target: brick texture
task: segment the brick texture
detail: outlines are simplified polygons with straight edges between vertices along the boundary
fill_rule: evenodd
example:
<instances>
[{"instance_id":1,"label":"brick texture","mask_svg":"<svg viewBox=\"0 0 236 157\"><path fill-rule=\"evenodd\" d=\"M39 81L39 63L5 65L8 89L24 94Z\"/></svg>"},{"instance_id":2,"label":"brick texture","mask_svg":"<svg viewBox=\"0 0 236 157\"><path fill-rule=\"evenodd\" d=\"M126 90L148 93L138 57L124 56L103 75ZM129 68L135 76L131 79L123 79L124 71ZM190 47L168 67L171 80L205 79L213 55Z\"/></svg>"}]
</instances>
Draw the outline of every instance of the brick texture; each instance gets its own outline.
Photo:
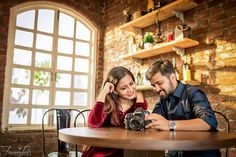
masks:
<instances>
[{"instance_id":1,"label":"brick texture","mask_svg":"<svg viewBox=\"0 0 236 157\"><path fill-rule=\"evenodd\" d=\"M235 125L236 127L235 118L236 110L229 107L236 104L236 88L235 84L236 76L236 58L235 54L236 50L236 29L236 22L235 18L236 10L235 2L232 0L219 0L215 1L209 0L205 1L197 0L198 6L191 10L185 12L185 21L192 29L192 38L199 41L200 45L192 48L186 49L187 54L190 55L191 61L190 68L192 72L192 77L202 83L199 87L204 91L205 91L212 105L213 109L223 112L230 121L231 129L232 132L236 132ZM105 15L109 14L109 17L105 16L104 54L104 76L106 76L106 72L112 67L118 65L122 65L127 67L131 67L131 71L135 74L137 69L133 65L133 61L118 59L119 56L128 53L128 41L127 39L131 33L122 31L118 29L124 22L124 20L118 21L113 19L120 19L122 9L129 7L132 12L138 10L139 8L144 9L146 4L145 1L138 0L135 4L127 1L125 6L122 1L107 0L106 2L110 9L105 10ZM144 59L142 60L143 66L147 66L161 58L168 59L177 58L177 65L181 74L183 62L180 57L173 52ZM162 20L161 27L164 33L169 29L174 29L175 26L181 22L175 17L173 17L163 21ZM149 109L152 110L156 101L156 98L152 91L143 91L149 103ZM157 32L155 24L143 29L143 34L147 31ZM225 126L221 119L219 119L219 127L224 128ZM235 148L230 150L230 156L235 156ZM110 19L112 15L113 20Z\"/></svg>"},{"instance_id":2,"label":"brick texture","mask_svg":"<svg viewBox=\"0 0 236 157\"><path fill-rule=\"evenodd\" d=\"M195 9L190 10L185 13L185 21L192 29L192 38L199 41L200 45L185 50L191 59L191 63L190 68L192 72L192 77L202 83L199 87L206 92L213 109L220 111L225 114L230 121L232 132L236 132L236 120L235 116L236 112L236 87L235 83L236 75L236 28L236 4L234 0L196 0L198 5ZM131 13L140 9L145 9L146 5L146 1L140 0L136 0L135 3L131 0L105 0L101 1L73 0L52 0L70 6L80 11L97 25L99 29L98 50L96 53L96 96L99 91L103 80L107 73L112 67L120 65L128 67L135 75L137 69L132 60L122 60L118 57L128 52L128 38L133 33L127 32L122 32L119 28L124 22L124 18L122 12L125 8L129 8ZM7 42L8 23L10 7L22 3L17 0L5 1L0 2L0 77L4 79ZM14 144L15 142L24 144L27 143L33 145L32 152L38 155L40 154L41 146L39 139L39 132L36 131L29 134L20 132L7 133L1 134L0 144ZM160 58L170 59L174 56L177 60L177 66L181 73L183 62L180 57L173 52L144 59L142 59L143 65L148 66ZM161 28L164 33L169 29L173 29L180 22L175 16L161 22ZM144 91L145 96L149 104L150 111L152 110L156 101L156 97L152 91ZM0 108L2 108L3 86L4 80L0 79ZM144 34L147 31L157 32L155 24L142 30ZM230 156L235 157L235 147L230 150ZM29 141L24 141L25 135L31 136ZM53 134L49 138L56 138ZM223 124L219 118L220 125L224 125ZM170 0L166 0L165 2L170 2ZM56 145L50 145L51 148ZM1 117L2 112L0 112Z\"/></svg>"}]
</instances>

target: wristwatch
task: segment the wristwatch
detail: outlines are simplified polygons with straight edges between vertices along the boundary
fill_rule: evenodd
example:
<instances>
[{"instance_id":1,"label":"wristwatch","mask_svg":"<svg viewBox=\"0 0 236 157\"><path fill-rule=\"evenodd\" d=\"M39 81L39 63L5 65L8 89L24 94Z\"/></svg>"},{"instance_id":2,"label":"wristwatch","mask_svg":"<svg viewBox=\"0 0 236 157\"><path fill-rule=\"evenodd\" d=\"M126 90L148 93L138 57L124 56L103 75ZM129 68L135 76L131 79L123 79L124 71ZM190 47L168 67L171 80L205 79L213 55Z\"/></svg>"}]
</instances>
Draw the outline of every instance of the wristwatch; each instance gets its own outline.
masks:
<instances>
[{"instance_id":1,"label":"wristwatch","mask_svg":"<svg viewBox=\"0 0 236 157\"><path fill-rule=\"evenodd\" d=\"M176 128L176 122L171 120L169 122L169 126L168 124L170 131L174 131Z\"/></svg>"}]
</instances>

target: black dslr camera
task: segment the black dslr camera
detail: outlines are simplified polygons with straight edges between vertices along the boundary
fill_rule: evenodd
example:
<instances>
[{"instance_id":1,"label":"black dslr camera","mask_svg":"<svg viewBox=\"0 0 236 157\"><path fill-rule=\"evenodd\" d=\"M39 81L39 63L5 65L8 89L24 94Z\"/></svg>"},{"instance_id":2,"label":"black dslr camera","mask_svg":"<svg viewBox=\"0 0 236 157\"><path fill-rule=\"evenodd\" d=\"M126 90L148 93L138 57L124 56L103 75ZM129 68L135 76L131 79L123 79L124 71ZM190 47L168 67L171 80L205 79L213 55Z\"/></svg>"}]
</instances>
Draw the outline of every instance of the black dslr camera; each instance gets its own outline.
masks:
<instances>
[{"instance_id":1,"label":"black dslr camera","mask_svg":"<svg viewBox=\"0 0 236 157\"><path fill-rule=\"evenodd\" d=\"M125 125L126 129L131 130L137 131L141 131L144 130L145 126L146 125L152 122L150 121L152 120L145 120L145 115L150 114L147 110L146 112L143 108L138 108L132 113L128 113L125 117Z\"/></svg>"}]
</instances>

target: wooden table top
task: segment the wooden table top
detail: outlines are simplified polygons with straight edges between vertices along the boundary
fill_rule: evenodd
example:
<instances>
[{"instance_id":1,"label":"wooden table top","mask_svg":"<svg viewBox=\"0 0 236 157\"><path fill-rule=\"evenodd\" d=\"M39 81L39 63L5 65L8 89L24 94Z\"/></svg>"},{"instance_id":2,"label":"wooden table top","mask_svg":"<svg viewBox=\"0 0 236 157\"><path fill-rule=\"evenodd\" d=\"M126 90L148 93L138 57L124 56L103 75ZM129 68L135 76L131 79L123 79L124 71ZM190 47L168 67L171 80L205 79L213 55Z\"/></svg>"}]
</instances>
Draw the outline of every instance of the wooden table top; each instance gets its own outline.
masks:
<instances>
[{"instance_id":1,"label":"wooden table top","mask_svg":"<svg viewBox=\"0 0 236 157\"><path fill-rule=\"evenodd\" d=\"M144 131L134 131L128 130L121 128L97 128L81 127L79 128L68 128L59 130L59 139L66 142L76 144L83 144L96 146L101 147L117 148L137 150L167 150L165 149L174 150L205 150L236 146L236 133L213 132L185 131L159 131L152 129L147 129Z\"/></svg>"}]
</instances>

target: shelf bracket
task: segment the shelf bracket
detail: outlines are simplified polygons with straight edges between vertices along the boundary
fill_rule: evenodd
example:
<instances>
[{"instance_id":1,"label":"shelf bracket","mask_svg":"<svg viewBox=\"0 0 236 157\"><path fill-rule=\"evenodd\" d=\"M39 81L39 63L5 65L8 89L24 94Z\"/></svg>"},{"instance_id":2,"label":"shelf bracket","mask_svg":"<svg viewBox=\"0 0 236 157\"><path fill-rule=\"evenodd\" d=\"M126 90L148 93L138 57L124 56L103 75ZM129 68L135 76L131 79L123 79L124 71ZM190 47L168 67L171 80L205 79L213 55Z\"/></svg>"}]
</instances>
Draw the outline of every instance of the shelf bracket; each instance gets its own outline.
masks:
<instances>
[{"instance_id":1,"label":"shelf bracket","mask_svg":"<svg viewBox=\"0 0 236 157\"><path fill-rule=\"evenodd\" d=\"M134 34L142 34L142 29L137 27L132 27Z\"/></svg>"},{"instance_id":2,"label":"shelf bracket","mask_svg":"<svg viewBox=\"0 0 236 157\"><path fill-rule=\"evenodd\" d=\"M183 25L184 23L184 13L178 10L173 9L172 12L172 13L176 15L176 17L180 19Z\"/></svg>"},{"instance_id":3,"label":"shelf bracket","mask_svg":"<svg viewBox=\"0 0 236 157\"><path fill-rule=\"evenodd\" d=\"M136 66L142 66L143 64L142 59L134 58L133 57L133 61Z\"/></svg>"},{"instance_id":4,"label":"shelf bracket","mask_svg":"<svg viewBox=\"0 0 236 157\"><path fill-rule=\"evenodd\" d=\"M182 57L185 56L185 49L183 48L177 47L173 47L173 50L177 52L176 53Z\"/></svg>"}]
</instances>

